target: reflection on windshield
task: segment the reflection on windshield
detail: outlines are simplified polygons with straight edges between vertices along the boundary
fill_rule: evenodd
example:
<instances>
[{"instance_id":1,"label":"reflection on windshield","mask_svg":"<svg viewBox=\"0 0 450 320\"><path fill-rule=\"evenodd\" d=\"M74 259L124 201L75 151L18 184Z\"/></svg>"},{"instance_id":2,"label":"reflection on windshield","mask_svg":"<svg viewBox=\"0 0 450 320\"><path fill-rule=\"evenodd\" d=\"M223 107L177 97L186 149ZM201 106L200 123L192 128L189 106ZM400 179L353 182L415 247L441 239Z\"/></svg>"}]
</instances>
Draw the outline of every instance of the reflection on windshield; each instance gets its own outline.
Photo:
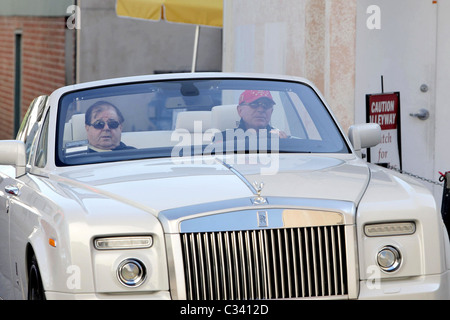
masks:
<instances>
[{"instance_id":1,"label":"reflection on windshield","mask_svg":"<svg viewBox=\"0 0 450 320\"><path fill-rule=\"evenodd\" d=\"M147 158L244 153L276 153L283 152L296 153L348 153L348 149L334 122L316 94L309 86L294 82L223 79L177 80L119 85L72 92L63 96L59 104L58 144L58 164L65 165Z\"/></svg>"}]
</instances>

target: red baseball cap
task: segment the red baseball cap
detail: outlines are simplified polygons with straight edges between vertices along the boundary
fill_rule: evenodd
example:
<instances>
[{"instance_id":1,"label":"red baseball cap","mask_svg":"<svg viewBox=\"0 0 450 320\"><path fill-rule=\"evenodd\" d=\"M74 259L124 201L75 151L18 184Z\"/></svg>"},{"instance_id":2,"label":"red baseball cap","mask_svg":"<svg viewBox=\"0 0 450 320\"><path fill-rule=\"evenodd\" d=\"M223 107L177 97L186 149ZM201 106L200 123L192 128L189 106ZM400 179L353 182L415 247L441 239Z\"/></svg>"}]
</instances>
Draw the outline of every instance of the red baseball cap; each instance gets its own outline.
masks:
<instances>
[{"instance_id":1,"label":"red baseball cap","mask_svg":"<svg viewBox=\"0 0 450 320\"><path fill-rule=\"evenodd\" d=\"M259 99L264 98L271 100L274 103L272 96L270 92L271 91L263 90L245 90L240 96L239 101L239 105L244 104L248 104Z\"/></svg>"}]
</instances>

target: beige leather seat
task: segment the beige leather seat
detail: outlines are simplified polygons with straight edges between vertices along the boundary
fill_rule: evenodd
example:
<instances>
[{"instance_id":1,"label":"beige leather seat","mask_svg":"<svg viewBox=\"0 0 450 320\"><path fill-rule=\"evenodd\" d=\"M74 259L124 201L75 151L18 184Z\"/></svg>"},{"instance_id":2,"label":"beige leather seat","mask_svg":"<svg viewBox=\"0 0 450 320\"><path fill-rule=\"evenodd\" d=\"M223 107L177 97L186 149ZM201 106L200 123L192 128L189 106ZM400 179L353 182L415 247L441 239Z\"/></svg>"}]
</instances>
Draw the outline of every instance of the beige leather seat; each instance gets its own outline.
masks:
<instances>
[{"instance_id":1,"label":"beige leather seat","mask_svg":"<svg viewBox=\"0 0 450 320\"><path fill-rule=\"evenodd\" d=\"M236 104L231 105L221 105L213 107L211 111L211 126L221 131L225 131L227 129L233 129L238 127L240 122L240 118L238 113Z\"/></svg>"}]
</instances>

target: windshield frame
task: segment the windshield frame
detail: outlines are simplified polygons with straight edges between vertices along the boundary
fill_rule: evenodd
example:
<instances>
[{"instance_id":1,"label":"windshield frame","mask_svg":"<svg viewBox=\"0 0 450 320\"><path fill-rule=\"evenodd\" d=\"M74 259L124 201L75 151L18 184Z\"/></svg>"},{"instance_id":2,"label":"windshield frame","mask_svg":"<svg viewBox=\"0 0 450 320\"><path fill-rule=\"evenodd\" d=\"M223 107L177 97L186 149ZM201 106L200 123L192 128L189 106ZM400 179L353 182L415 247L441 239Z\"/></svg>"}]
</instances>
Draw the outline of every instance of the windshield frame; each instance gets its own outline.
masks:
<instances>
[{"instance_id":1,"label":"windshield frame","mask_svg":"<svg viewBox=\"0 0 450 320\"><path fill-rule=\"evenodd\" d=\"M143 149L129 151L127 158L123 157L124 152L112 154L106 154L86 155L85 161L70 161L62 154L63 146L63 133L67 111L66 102L67 98L78 96L80 100L123 95L118 89L127 89L127 94L141 93L143 89L148 90L156 85L160 87L167 87L179 85L183 97L195 97L198 93L196 89L204 90L199 84L206 84L205 87L211 87L212 83L217 85L217 90L233 89L242 90L244 83L246 89L261 89L263 83L269 83L270 91L282 88L287 92L287 87L296 87L301 88L310 95L309 99L314 99L316 104L321 105L316 111L322 114L314 116L318 122L326 121L328 125L321 124L320 129L327 135L335 136L342 145L341 150L333 151L326 150L304 151L289 149L278 150L277 152L296 153L351 153L351 149L337 122L315 88L304 82L283 79L263 78L222 77L210 77L157 79L153 80L119 83L115 83L70 91L61 95L58 104L57 122L56 127L57 131L55 143L55 164L60 167L104 162L171 157L172 153L167 152L168 148L154 148L152 153L143 151ZM199 155L198 149L191 151L179 156L190 156ZM274 153L270 150L250 150L244 150L244 153L263 152ZM188 84L196 83L196 88ZM203 146L201 154L207 146ZM234 152L243 152L243 150L237 150ZM220 104L220 100L213 102ZM215 154L213 152L205 155ZM325 115L324 119L320 119Z\"/></svg>"}]
</instances>

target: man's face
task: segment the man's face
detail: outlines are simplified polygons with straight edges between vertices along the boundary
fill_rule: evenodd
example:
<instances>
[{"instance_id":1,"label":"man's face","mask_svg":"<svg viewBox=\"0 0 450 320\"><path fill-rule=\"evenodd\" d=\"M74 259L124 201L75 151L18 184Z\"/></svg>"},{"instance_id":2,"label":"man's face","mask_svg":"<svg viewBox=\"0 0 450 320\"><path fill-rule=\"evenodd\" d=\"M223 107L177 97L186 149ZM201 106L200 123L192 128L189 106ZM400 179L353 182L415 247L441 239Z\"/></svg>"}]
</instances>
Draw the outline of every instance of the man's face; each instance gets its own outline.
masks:
<instances>
[{"instance_id":1,"label":"man's face","mask_svg":"<svg viewBox=\"0 0 450 320\"><path fill-rule=\"evenodd\" d=\"M121 140L122 124L120 124L119 118L115 110L110 106L104 106L103 110L96 112L92 112L92 118L90 122L91 125L86 125L86 127L89 143L93 146L100 149L106 150L110 150L115 148L119 145Z\"/></svg>"},{"instance_id":2,"label":"man's face","mask_svg":"<svg viewBox=\"0 0 450 320\"><path fill-rule=\"evenodd\" d=\"M246 129L254 128L252 129L263 129L269 124L273 110L273 103L270 99L262 98L251 103L238 105L237 110L239 115L245 123L247 127Z\"/></svg>"}]
</instances>

